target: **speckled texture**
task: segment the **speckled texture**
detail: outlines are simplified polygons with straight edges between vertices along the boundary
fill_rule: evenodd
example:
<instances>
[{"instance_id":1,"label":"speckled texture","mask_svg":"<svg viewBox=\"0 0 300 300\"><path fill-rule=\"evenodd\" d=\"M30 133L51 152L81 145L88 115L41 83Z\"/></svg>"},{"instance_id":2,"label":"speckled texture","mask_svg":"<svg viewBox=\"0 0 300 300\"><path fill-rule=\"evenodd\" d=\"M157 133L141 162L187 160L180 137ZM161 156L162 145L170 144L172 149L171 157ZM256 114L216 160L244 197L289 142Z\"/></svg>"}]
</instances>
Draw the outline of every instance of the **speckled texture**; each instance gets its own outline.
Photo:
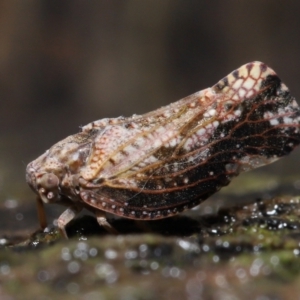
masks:
<instances>
[{"instance_id":1,"label":"speckled texture","mask_svg":"<svg viewBox=\"0 0 300 300\"><path fill-rule=\"evenodd\" d=\"M291 152L300 142L299 124L300 118L300 111L296 102L274 71L261 62L253 62L245 65L234 71L211 88L206 89L157 110L141 116L135 115L130 118L103 119L84 126L80 133L68 137L52 147L27 167L27 181L38 196L40 222L42 227L46 226L42 203L56 203L69 206L59 219L58 225L65 235L65 227L78 213L82 208L86 208L96 214L99 224L113 232L105 217L105 212L128 218L140 220L154 220L172 216L197 205L224 186L229 184L232 178L240 173L268 164Z\"/></svg>"}]
</instances>

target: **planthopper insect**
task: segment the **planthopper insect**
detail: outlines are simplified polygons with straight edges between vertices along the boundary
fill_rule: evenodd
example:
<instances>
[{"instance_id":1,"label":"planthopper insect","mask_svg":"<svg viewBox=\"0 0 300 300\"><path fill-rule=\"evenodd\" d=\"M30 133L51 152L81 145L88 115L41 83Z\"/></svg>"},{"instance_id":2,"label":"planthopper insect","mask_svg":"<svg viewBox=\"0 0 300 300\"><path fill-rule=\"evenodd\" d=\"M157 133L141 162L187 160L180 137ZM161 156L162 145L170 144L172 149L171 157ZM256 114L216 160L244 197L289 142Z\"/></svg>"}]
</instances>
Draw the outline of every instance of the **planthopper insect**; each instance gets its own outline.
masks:
<instances>
[{"instance_id":1,"label":"planthopper insect","mask_svg":"<svg viewBox=\"0 0 300 300\"><path fill-rule=\"evenodd\" d=\"M300 110L294 98L273 70L262 62L253 62L242 66L221 80L215 85L147 114L99 120L82 127L80 132L70 136L59 142L27 166L26 173L27 182L37 195L39 221L42 228L47 226L43 203L55 203L65 205L67 208L58 219L58 226L66 237L65 227L84 207L96 215L98 223L111 232L115 231L106 219L105 212L124 217L139 220L155 220L172 216L197 205L224 186L228 185L231 179L241 173L270 163L291 152L300 142Z\"/></svg>"}]
</instances>

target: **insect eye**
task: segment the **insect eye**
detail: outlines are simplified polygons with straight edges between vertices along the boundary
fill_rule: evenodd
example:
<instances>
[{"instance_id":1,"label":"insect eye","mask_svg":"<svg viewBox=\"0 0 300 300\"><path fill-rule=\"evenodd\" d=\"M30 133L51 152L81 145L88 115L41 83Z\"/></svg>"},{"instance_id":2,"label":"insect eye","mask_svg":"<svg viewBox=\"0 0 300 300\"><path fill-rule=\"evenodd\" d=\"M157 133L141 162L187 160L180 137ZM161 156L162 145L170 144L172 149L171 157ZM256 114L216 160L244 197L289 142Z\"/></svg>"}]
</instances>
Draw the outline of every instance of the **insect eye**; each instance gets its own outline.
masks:
<instances>
[{"instance_id":1,"label":"insect eye","mask_svg":"<svg viewBox=\"0 0 300 300\"><path fill-rule=\"evenodd\" d=\"M43 174L38 180L38 184L43 187L43 188L47 190L51 190L55 188L57 188L58 184L59 184L59 180L57 176L52 173L45 173L47 174Z\"/></svg>"},{"instance_id":2,"label":"insect eye","mask_svg":"<svg viewBox=\"0 0 300 300\"><path fill-rule=\"evenodd\" d=\"M58 194L59 179L58 178L55 174L51 173L46 173L37 179L37 181L39 194L42 200L46 203L56 201Z\"/></svg>"}]
</instances>

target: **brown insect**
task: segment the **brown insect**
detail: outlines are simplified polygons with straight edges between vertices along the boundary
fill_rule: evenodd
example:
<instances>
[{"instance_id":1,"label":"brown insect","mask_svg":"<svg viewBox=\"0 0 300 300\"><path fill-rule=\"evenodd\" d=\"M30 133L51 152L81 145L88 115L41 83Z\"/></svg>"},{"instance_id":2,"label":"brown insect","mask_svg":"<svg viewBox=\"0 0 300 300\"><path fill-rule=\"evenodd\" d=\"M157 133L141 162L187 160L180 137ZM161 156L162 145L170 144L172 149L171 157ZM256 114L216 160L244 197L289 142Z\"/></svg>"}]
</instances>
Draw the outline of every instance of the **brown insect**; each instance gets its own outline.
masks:
<instances>
[{"instance_id":1,"label":"brown insect","mask_svg":"<svg viewBox=\"0 0 300 300\"><path fill-rule=\"evenodd\" d=\"M155 220L175 215L186 209L194 207L224 186L228 185L232 178L242 172L268 164L291 152L300 142L299 124L300 118L299 106L274 71L261 62L253 62L245 65L236 70L211 87L147 114L99 120L82 127L81 132L70 136L54 145L42 155L27 166L26 174L27 182L38 196L38 211L41 228L47 227L43 203L57 203L69 207L58 219L58 226L66 237L65 225L76 216L83 207L94 212L100 225L113 233L114 230L105 218L105 212L128 218L139 220Z\"/></svg>"}]
</instances>

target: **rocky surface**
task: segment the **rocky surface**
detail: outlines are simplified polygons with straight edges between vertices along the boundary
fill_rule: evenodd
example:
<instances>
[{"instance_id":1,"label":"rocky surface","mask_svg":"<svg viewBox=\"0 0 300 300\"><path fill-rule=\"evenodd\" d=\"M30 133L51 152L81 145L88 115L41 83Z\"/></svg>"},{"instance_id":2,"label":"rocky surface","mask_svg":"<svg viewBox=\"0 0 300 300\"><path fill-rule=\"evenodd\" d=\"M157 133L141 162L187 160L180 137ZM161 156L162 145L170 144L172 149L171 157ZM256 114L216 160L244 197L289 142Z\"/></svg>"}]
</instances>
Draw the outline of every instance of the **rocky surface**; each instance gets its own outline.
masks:
<instances>
[{"instance_id":1,"label":"rocky surface","mask_svg":"<svg viewBox=\"0 0 300 300\"><path fill-rule=\"evenodd\" d=\"M67 228L70 239L63 239L55 227L50 227L44 232L36 232L29 235L27 230L19 228L12 234L2 228L0 264L1 299L84 299L232 299L294 299L300 292L300 259L300 232L299 228L300 197L294 196L267 197L263 199L254 198L255 203L230 206L225 203L236 203L247 197L226 195L221 202L225 205L216 211L210 204L219 202L214 198L205 205L176 218L170 218L154 222L135 222L124 219L114 219L110 221L121 234L114 236L101 230L92 216L84 216L73 221ZM12 215L15 208L7 209Z\"/></svg>"}]
</instances>

